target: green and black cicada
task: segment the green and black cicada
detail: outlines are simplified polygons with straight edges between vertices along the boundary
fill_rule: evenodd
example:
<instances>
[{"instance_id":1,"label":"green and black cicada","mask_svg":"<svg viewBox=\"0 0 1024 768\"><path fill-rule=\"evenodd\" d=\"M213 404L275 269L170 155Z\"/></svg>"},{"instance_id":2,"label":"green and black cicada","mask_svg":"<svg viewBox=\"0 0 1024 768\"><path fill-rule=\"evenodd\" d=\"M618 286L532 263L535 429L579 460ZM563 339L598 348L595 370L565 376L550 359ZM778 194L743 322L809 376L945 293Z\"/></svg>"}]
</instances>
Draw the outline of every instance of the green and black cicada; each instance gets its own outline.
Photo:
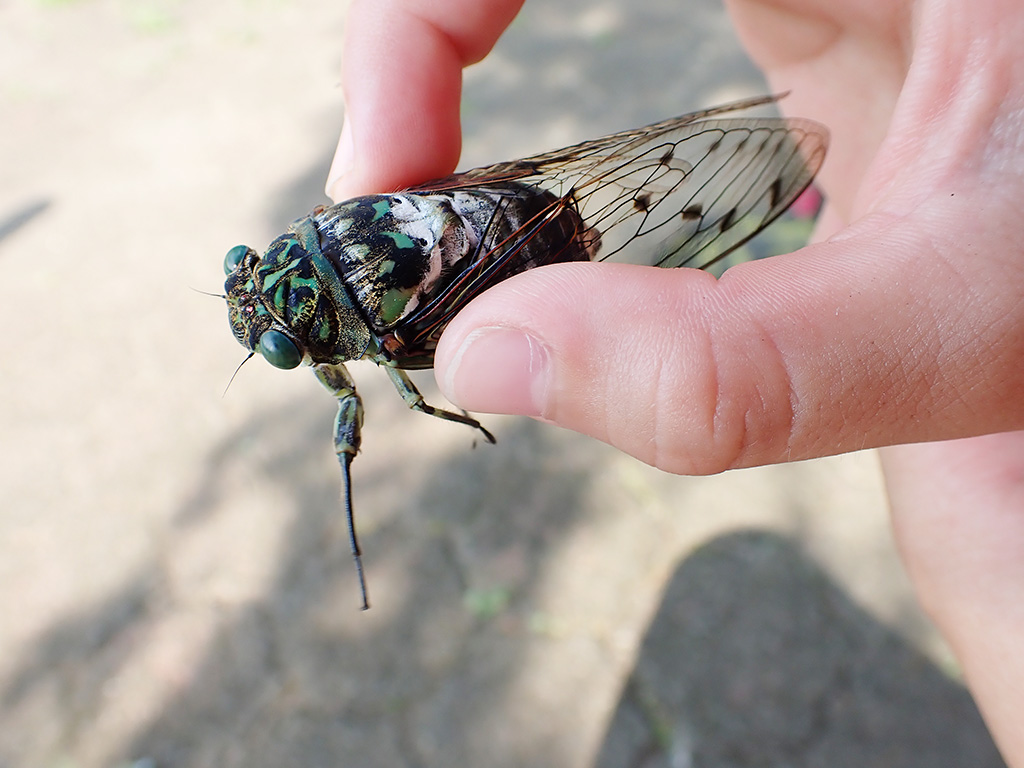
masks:
<instances>
[{"instance_id":1,"label":"green and black cicada","mask_svg":"<svg viewBox=\"0 0 1024 768\"><path fill-rule=\"evenodd\" d=\"M475 428L491 443L495 438L470 415L428 406L403 369L431 368L437 342L446 325L470 300L495 283L534 267L560 262L625 260L663 267L707 268L737 248L779 216L810 183L826 155L827 131L822 125L800 119L722 116L775 100L766 96L694 113L525 159L475 169L396 193L361 197L316 209L274 241L263 256L245 246L232 247L224 261L230 325L238 342L276 367L288 369L307 364L339 403L333 442L343 473L343 497L365 610L368 604L351 503L350 465L359 448L363 406L344 362L367 358L383 367L409 408Z\"/></svg>"}]
</instances>

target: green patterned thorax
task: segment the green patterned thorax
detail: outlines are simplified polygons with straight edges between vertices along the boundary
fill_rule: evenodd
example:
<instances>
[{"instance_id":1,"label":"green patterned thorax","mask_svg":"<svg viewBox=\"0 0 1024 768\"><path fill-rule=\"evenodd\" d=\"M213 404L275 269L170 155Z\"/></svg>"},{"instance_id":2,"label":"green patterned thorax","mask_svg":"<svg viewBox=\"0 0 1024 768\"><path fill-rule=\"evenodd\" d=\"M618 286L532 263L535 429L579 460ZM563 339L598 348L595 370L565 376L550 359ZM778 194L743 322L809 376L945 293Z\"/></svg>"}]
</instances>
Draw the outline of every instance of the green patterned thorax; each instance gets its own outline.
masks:
<instances>
[{"instance_id":1,"label":"green patterned thorax","mask_svg":"<svg viewBox=\"0 0 1024 768\"><path fill-rule=\"evenodd\" d=\"M369 345L370 335L365 323L356 311L346 290L320 251L318 239L307 219L296 224L293 232L277 238L262 257L249 249L228 277L225 285L229 308L229 320L236 338L250 350L260 351L260 341L269 330L281 331L296 345L302 355L314 363L336 363L361 357Z\"/></svg>"}]
</instances>

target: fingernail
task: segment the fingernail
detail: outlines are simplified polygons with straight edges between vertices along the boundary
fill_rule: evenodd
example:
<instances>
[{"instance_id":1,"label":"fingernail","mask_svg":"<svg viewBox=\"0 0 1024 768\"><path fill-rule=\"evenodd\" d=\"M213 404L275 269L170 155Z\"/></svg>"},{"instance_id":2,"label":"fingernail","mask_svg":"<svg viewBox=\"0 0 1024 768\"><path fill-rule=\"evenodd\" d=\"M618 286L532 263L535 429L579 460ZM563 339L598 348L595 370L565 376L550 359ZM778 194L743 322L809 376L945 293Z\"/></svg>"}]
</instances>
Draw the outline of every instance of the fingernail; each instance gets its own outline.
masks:
<instances>
[{"instance_id":1,"label":"fingernail","mask_svg":"<svg viewBox=\"0 0 1024 768\"><path fill-rule=\"evenodd\" d=\"M344 176L352 170L354 165L354 145L350 120L345 116L338 144L328 175L328 180L325 186L325 192L334 202L339 202L339 196L335 194L334 189Z\"/></svg>"},{"instance_id":2,"label":"fingernail","mask_svg":"<svg viewBox=\"0 0 1024 768\"><path fill-rule=\"evenodd\" d=\"M546 401L550 376L549 352L537 339L519 330L506 328L482 328L471 333L457 350L446 372L442 385L446 397L464 409L472 411L537 416L542 416Z\"/></svg>"}]
</instances>

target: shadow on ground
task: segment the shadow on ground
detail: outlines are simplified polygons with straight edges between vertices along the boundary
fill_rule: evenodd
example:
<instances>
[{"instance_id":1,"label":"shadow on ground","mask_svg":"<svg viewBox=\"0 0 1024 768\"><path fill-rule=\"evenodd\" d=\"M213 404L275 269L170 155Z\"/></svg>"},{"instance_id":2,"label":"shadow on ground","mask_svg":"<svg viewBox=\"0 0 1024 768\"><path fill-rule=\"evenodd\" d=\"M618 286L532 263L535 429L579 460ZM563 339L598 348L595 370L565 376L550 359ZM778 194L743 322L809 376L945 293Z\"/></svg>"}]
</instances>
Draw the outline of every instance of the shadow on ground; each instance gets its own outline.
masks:
<instances>
[{"instance_id":1,"label":"shadow on ground","mask_svg":"<svg viewBox=\"0 0 1024 768\"><path fill-rule=\"evenodd\" d=\"M791 765L810 767L885 766L892 768L952 768L966 765L995 767L1003 764L968 693L905 641L867 615L792 541L770 533L753 531L724 536L711 542L680 563L665 592L657 616L648 629L637 664L625 688L596 765L600 768L659 768Z\"/></svg>"},{"instance_id":2,"label":"shadow on ground","mask_svg":"<svg viewBox=\"0 0 1024 768\"><path fill-rule=\"evenodd\" d=\"M274 444L277 448L252 469L299 498L270 589L259 601L225 608L201 656L151 721L118 752L122 762L157 766L318 766L565 765L556 753L525 747L496 720L538 645L558 640L525 627L548 561L588 517L582 501L589 474L566 463L558 432L523 420L501 434L498 448L460 451L433 464L413 503L363 536L373 589L396 588L395 579L372 580L383 571L401 573L398 604L375 615L350 611L357 598L344 532L338 522L335 476L315 477L312 453L327 451L329 426L321 409L292 404L227 438L211 452L207 475L179 512L179 536L223 510L223 478L237 469L239 444ZM965 689L857 606L790 539L753 531L720 537L681 560L662 597L594 764L606 768L765 766L999 767L999 758ZM54 625L0 696L0 719L39 697L50 699L61 741L73 745L87 728L125 660L141 653L151 626L179 623L190 607L175 592L163 561L152 562L108 602ZM502 584L499 611L475 608L467 601L492 559L506 559L511 545L522 565ZM359 476L363 490L401 478L401 472L380 463ZM539 700L535 716L542 722L553 719ZM177 556L171 539L161 559ZM7 755L0 764L19 765L17 755Z\"/></svg>"},{"instance_id":3,"label":"shadow on ground","mask_svg":"<svg viewBox=\"0 0 1024 768\"><path fill-rule=\"evenodd\" d=\"M188 595L177 594L173 564L188 557L179 543L232 506L224 494L241 470L295 497L295 508L280 510L291 521L269 590L257 602L225 606L204 651L161 707L158 715L118 752L122 762L145 759L155 766L336 766L399 765L438 764L422 754L434 742L459 752L458 733L480 733L472 719L485 720L521 668L530 641L521 628L490 621L496 611L531 602L545 552L567 534L580 514L578 494L587 477L553 455L543 427L524 421L501 436L501 446L469 450L470 434L456 457L442 457L429 468L428 482L405 493L405 509L361 535L370 577L371 600L376 588L386 609L357 612L358 594L337 495L340 482L336 472L319 473L330 450L331 401L289 404L221 440L204 463L206 474L181 507L159 557L125 581L123 589L103 603L54 624L0 695L0 720L45 701L57 743L76 745L94 722L112 683L143 654L156 626L189 625ZM403 471L382 461L355 462L357 512L373 508L374 489L402 483ZM520 580L476 588L489 556L508 559L510 540L521 566L513 569ZM400 599L376 576L382 571L401 573ZM17 753L0 756L0 765L22 765ZM248 454L246 446L275 446L268 454ZM425 419L398 406L402 418ZM222 544L244 550L245 540Z\"/></svg>"}]
</instances>

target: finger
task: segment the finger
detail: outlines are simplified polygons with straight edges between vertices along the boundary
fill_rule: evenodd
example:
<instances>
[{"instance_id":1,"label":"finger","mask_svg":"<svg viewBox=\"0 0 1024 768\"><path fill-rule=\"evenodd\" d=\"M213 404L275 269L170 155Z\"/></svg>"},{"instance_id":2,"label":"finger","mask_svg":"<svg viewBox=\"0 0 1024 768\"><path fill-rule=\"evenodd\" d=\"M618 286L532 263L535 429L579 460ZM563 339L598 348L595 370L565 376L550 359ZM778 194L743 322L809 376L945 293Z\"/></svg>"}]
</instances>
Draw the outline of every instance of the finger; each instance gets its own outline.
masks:
<instances>
[{"instance_id":1,"label":"finger","mask_svg":"<svg viewBox=\"0 0 1024 768\"><path fill-rule=\"evenodd\" d=\"M758 64L766 69L786 68L796 63L811 61L819 57L825 49L841 40L844 46L872 45L879 53L881 48L903 47L910 41L899 31L911 23L910 0L847 0L843 3L811 2L804 0L726 0L725 5L744 46Z\"/></svg>"},{"instance_id":2,"label":"finger","mask_svg":"<svg viewBox=\"0 0 1024 768\"><path fill-rule=\"evenodd\" d=\"M946 262L935 252L942 219L959 221L961 216L939 210L924 218L929 237L899 220L887 224L879 215L867 218L843 239L813 246L795 254L734 267L718 282L705 273L611 264L556 265L526 272L490 289L455 317L442 338L434 361L439 384L449 399L468 410L533 415L599 438L651 464L675 472L704 474L739 467L814 457L880 445L952 438L1024 426L1020 361L1024 356L1023 278L1012 254L988 267L966 263L955 250ZM984 236L964 228L956 236L979 244Z\"/></svg>"},{"instance_id":3,"label":"finger","mask_svg":"<svg viewBox=\"0 0 1024 768\"><path fill-rule=\"evenodd\" d=\"M1024 764L1024 731L1020 727L1020 713L1024 707L1024 694L1019 683L1024 677L1024 659L1019 652L1020 638L1024 636L1024 603L1021 599L1021 583L1024 578L1024 432L1012 432L959 441L887 449L882 455L897 541L922 603L952 646L984 716L1009 765Z\"/></svg>"},{"instance_id":4,"label":"finger","mask_svg":"<svg viewBox=\"0 0 1024 768\"><path fill-rule=\"evenodd\" d=\"M327 183L327 193L336 201L357 195L392 190L452 172L458 160L460 149L459 107L462 67L483 57L518 11L523 0L438 0L428 3L411 0L356 0L350 8L346 26L343 81L346 103L345 123Z\"/></svg>"}]
</instances>

